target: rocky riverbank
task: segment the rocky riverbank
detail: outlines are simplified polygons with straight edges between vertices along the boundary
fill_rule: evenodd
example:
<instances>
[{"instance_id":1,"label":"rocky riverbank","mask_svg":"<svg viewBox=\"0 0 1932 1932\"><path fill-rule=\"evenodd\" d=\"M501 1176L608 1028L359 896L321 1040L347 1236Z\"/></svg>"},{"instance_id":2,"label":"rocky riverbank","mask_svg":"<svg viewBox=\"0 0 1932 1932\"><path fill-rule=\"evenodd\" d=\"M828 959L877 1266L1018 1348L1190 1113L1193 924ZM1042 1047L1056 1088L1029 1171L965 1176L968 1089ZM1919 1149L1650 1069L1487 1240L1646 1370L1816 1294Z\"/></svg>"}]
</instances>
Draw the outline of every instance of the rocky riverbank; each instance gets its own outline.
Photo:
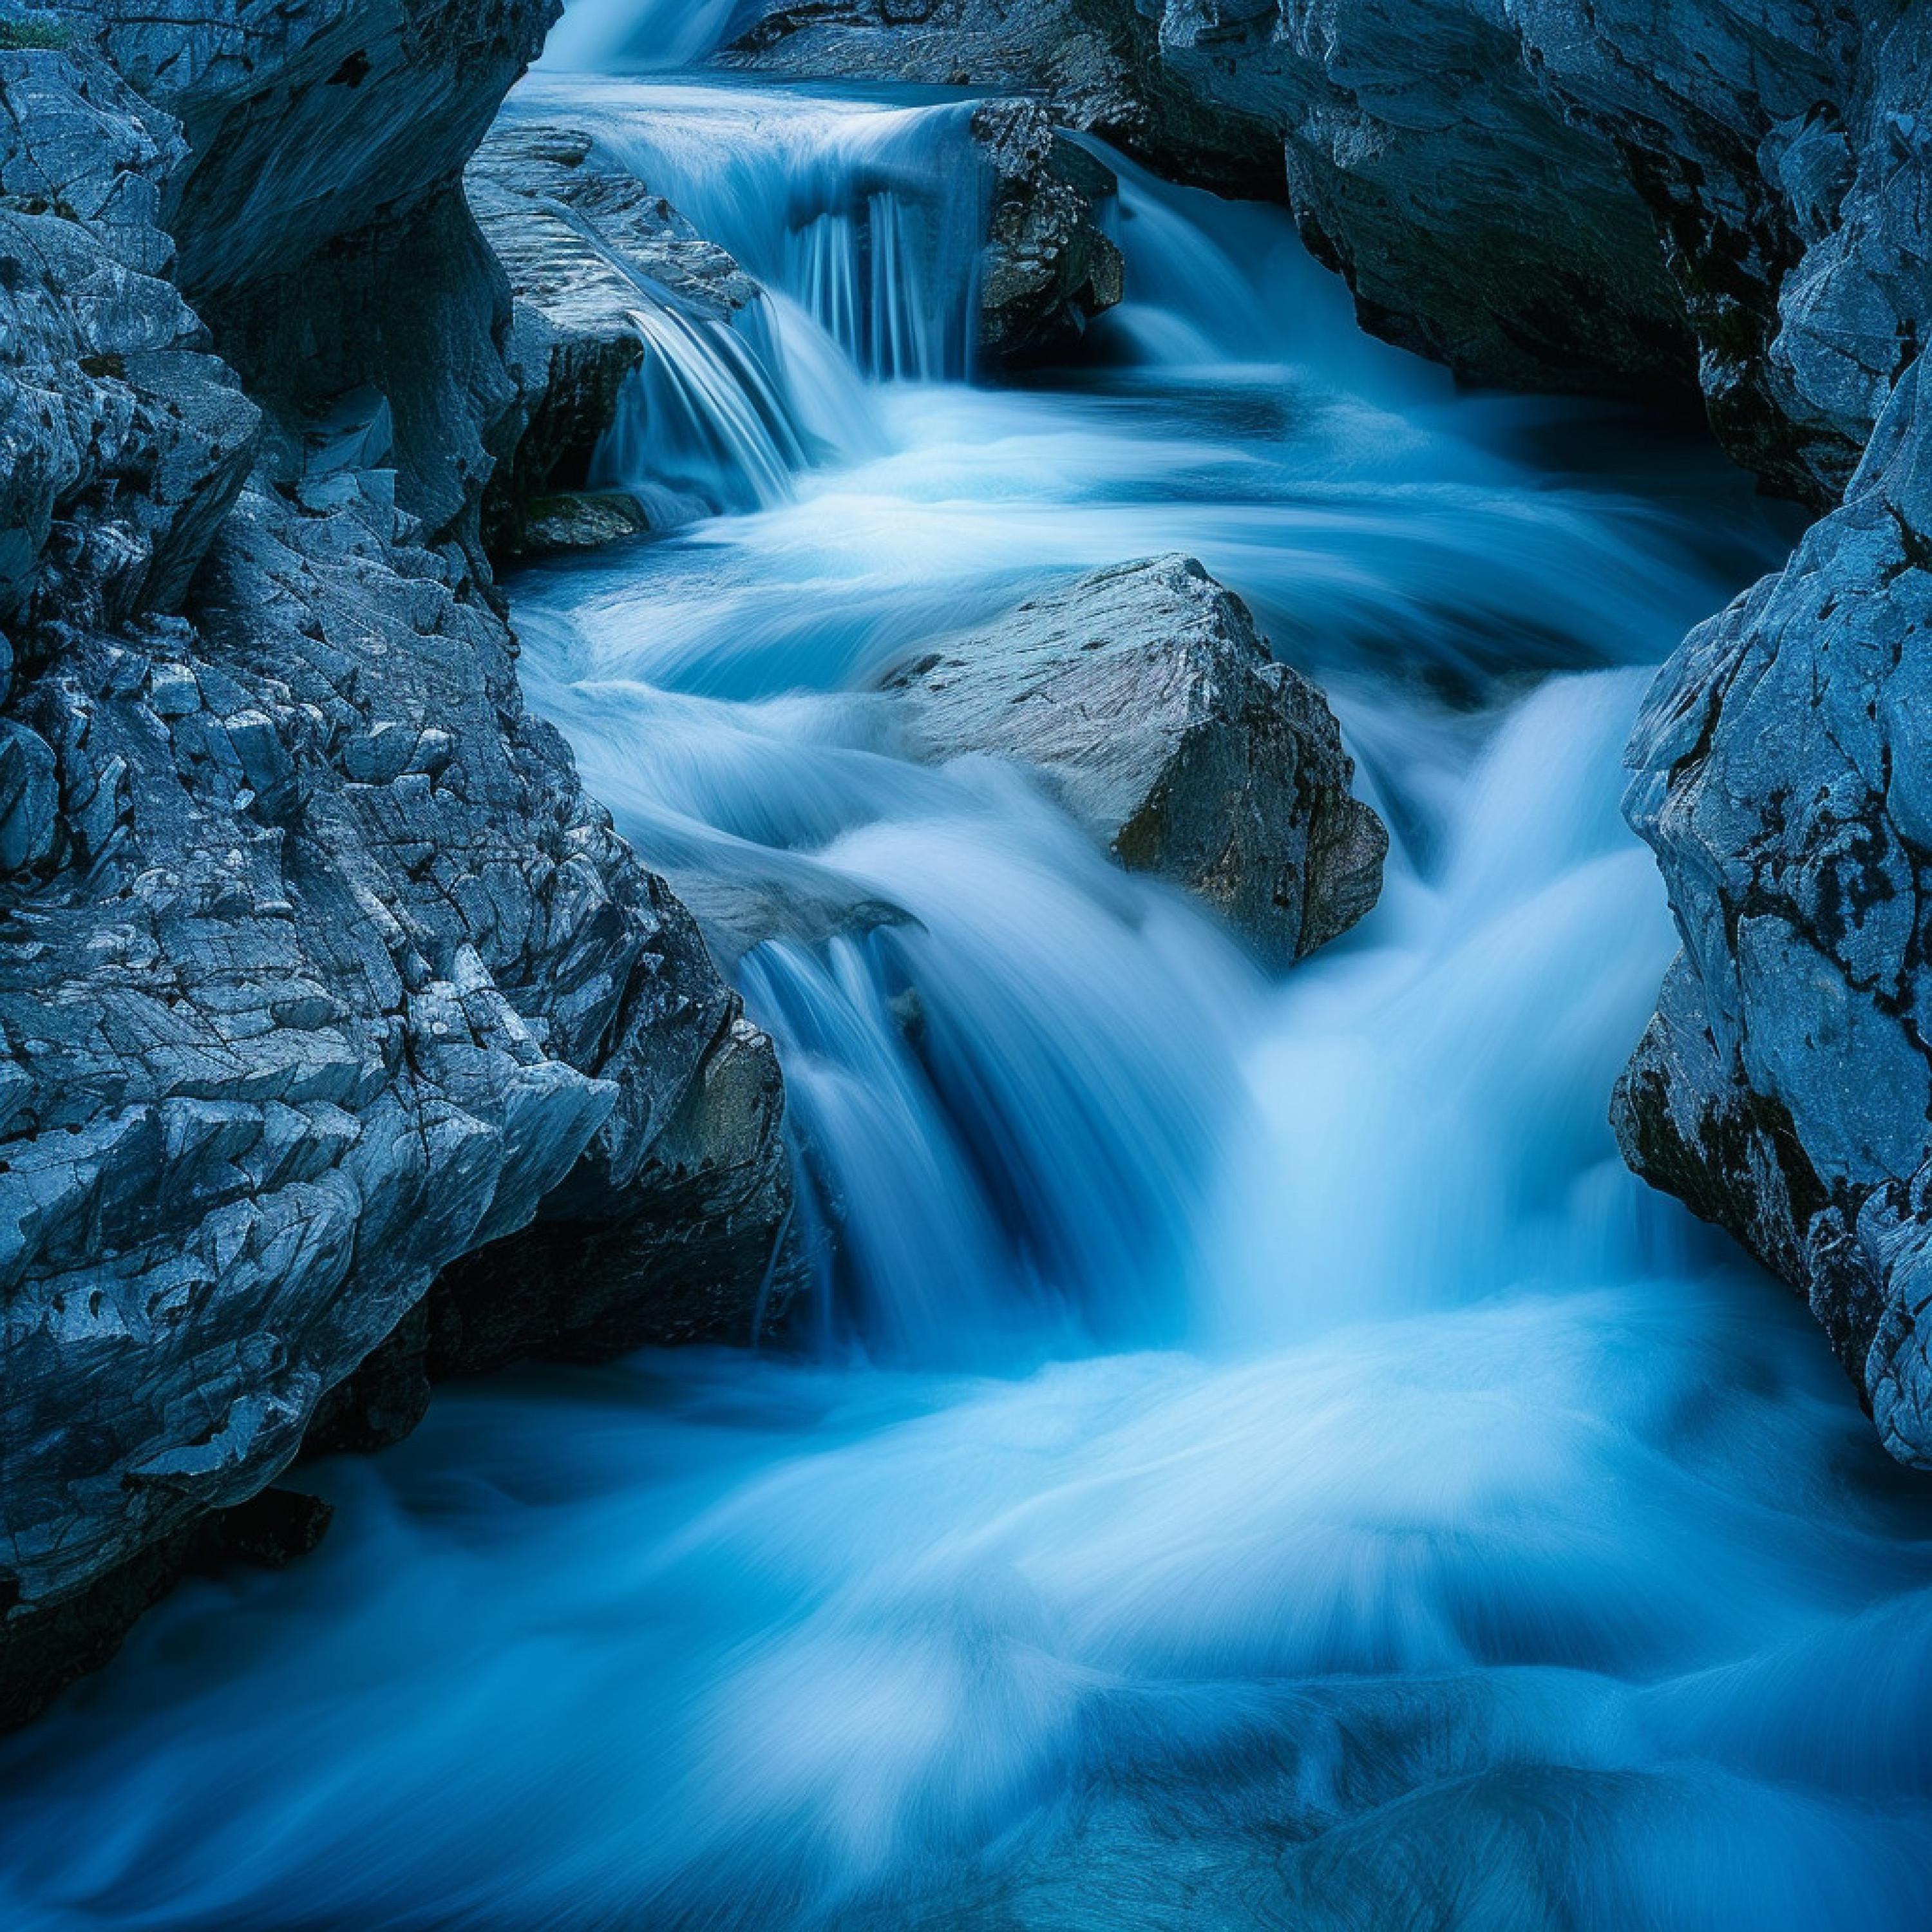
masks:
<instances>
[{"instance_id":1,"label":"rocky riverbank","mask_svg":"<svg viewBox=\"0 0 1932 1932\"><path fill-rule=\"evenodd\" d=\"M7 1288L0 1723L28 1716L192 1564L295 1554L321 1535L327 1511L270 1486L302 1452L393 1443L420 1420L434 1381L537 1354L580 1358L656 1342L746 1340L785 1315L791 1189L777 1058L716 970L696 922L584 792L561 739L525 708L492 559L638 532L650 519L634 498L584 488L593 454L647 355L636 302L728 330L764 296L740 266L574 129L493 118L550 24L554 0L497 0L489 7L346 0L290 11L236 0L193 12L9 3L0 10L1 612L10 667L0 718L0 1256ZM1113 844L1201 892L1286 962L1372 903L1382 848L1318 692L1276 668L1219 587L1189 578L1190 595L1228 606L1195 705L1143 776L1157 794ZM1120 292L1120 260L1100 219L1112 178L1028 101L982 106L970 135L986 183L980 347L992 366L1064 350ZM1195 665L1190 615L1152 596L1102 613L1123 646L1108 663ZM723 919L723 958L751 942Z\"/></svg>"},{"instance_id":2,"label":"rocky riverbank","mask_svg":"<svg viewBox=\"0 0 1932 1932\"><path fill-rule=\"evenodd\" d=\"M271 1483L321 1420L331 1439L386 1440L414 1420L433 1372L694 1332L747 1336L789 1199L776 1058L712 968L692 921L583 793L560 739L524 710L479 533L490 444L518 394L506 366L509 292L462 200L460 170L548 25L551 3L264 8L238 2L211 9L10 8L0 23L2 259L0 615L11 648L1 761L1 1246L6 1270L2 1713L18 1718L88 1661L190 1556L198 1523ZM379 1375L351 1378L393 1336Z\"/></svg>"}]
</instances>

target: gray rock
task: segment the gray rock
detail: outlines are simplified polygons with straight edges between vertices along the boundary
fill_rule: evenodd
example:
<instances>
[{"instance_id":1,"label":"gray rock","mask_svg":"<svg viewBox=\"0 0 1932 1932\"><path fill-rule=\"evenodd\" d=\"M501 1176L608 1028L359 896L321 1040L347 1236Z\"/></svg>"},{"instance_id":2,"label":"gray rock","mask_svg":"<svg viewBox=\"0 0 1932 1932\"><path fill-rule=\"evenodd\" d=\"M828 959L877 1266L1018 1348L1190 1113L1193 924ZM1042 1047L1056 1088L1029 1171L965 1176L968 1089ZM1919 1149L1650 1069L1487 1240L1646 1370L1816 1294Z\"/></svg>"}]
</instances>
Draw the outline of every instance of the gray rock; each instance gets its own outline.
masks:
<instances>
[{"instance_id":1,"label":"gray rock","mask_svg":"<svg viewBox=\"0 0 1932 1932\"><path fill-rule=\"evenodd\" d=\"M1118 184L1109 170L1054 128L1046 110L1034 102L1008 100L987 103L976 110L971 123L974 140L990 164L993 184L987 243L981 257L979 349L985 362L1002 366L1064 350L1078 340L1091 319L1120 301L1125 266L1118 248L1100 225L1099 207L1117 193Z\"/></svg>"},{"instance_id":2,"label":"gray rock","mask_svg":"<svg viewBox=\"0 0 1932 1932\"><path fill-rule=\"evenodd\" d=\"M1664 394L1685 379L1684 324L1695 340L1699 381L1720 438L1777 489L1822 508L1838 500L1892 383L1923 334L1924 278L1898 273L1896 254L1841 209L1870 145L1876 51L1910 10L1899 0L1820 8L1808 0L1764 0L1749 8L1658 8L1649 0L1600 0L1584 14L1564 0L1159 0L1160 59L1210 98L1271 118L1284 139L1288 195L1310 243L1349 275L1366 324L1480 381Z\"/></svg>"},{"instance_id":3,"label":"gray rock","mask_svg":"<svg viewBox=\"0 0 1932 1932\"><path fill-rule=\"evenodd\" d=\"M1208 99L1268 122L1282 139L1287 196L1312 251L1348 276L1364 325L1386 338L1448 363L1468 380L1512 386L1667 394L1691 387L1692 351L1646 209L1630 189L1614 146L1572 122L1526 65L1510 6L1493 0L1168 0L1158 10L1161 59Z\"/></svg>"},{"instance_id":4,"label":"gray rock","mask_svg":"<svg viewBox=\"0 0 1932 1932\"><path fill-rule=\"evenodd\" d=\"M0 52L0 605L15 651L0 740L0 1720L27 1714L74 1671L102 1660L127 1622L311 1439L384 1441L409 1424L424 1381L536 1349L572 1354L700 1334L746 1336L784 1298L771 1262L790 1209L776 1057L718 977L692 918L584 795L560 738L525 712L476 537L491 437L517 392L503 363L509 292L463 201L456 170L549 16L548 0L480 8L232 5L66 9L71 47ZM174 281L170 212L224 354ZM104 47L187 117L190 140L104 62Z\"/></svg>"},{"instance_id":5,"label":"gray rock","mask_svg":"<svg viewBox=\"0 0 1932 1932\"><path fill-rule=\"evenodd\" d=\"M1631 742L1630 820L1658 853L1684 945L1652 1025L1618 1091L1615 1119L1631 1165L1731 1230L1808 1296L1896 1456L1932 1468L1932 1370L1922 1320L1932 1224L1932 1061L1927 886L1932 876L1932 676L1920 644L1932 620L1932 406L1919 358L1896 381L1842 506L1807 533L1789 566L1690 637L1656 680ZM1839 345L1871 342L1860 320L1922 291L1932 200L1932 143L1900 153L1900 128L1932 82L1932 21L1915 14L1873 50L1854 172L1833 232L1787 292L1786 336L1802 316L1816 394ZM1866 404L1846 388L1846 422Z\"/></svg>"},{"instance_id":6,"label":"gray rock","mask_svg":"<svg viewBox=\"0 0 1932 1932\"><path fill-rule=\"evenodd\" d=\"M914 746L934 760L973 752L1004 756L1040 771L1070 809L1124 865L1170 880L1213 905L1271 964L1286 965L1348 929L1372 907L1378 894L1388 835L1375 812L1348 793L1354 771L1326 701L1315 685L1271 658L1244 604L1191 559L1178 554L1112 567L1021 607L990 630L945 642L890 674L886 684L908 708Z\"/></svg>"},{"instance_id":7,"label":"gray rock","mask_svg":"<svg viewBox=\"0 0 1932 1932\"><path fill-rule=\"evenodd\" d=\"M1280 140L1268 122L1206 98L1160 59L1155 19L1129 0L764 0L742 14L740 36L717 57L721 65L771 74L898 80L1045 97L1061 124L1099 134L1135 158L1226 194L1267 197L1280 194Z\"/></svg>"}]
</instances>

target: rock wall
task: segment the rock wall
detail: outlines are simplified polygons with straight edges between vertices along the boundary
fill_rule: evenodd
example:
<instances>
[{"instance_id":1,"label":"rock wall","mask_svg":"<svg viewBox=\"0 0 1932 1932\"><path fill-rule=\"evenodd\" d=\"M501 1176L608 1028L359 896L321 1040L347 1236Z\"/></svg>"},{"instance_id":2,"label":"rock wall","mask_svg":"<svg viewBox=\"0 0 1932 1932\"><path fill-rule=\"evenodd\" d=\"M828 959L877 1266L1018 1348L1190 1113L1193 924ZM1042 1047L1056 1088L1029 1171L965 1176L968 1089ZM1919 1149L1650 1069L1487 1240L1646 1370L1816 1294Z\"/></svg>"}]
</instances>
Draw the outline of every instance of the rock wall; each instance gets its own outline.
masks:
<instances>
[{"instance_id":1,"label":"rock wall","mask_svg":"<svg viewBox=\"0 0 1932 1932\"><path fill-rule=\"evenodd\" d=\"M1658 853L1684 942L1654 1020L1616 1095L1616 1121L1632 1165L1734 1232L1808 1297L1896 1456L1932 1468L1932 1366L1924 1320L1932 1215L1932 406L1920 357L1898 372L1842 505L1808 532L1789 566L1690 637L1656 681L1632 742L1631 821ZM1788 285L1784 328L1793 368L1846 374L1837 395L1841 424L1856 424L1874 389L1842 366L1856 352L1858 371L1918 339L1919 302L1932 284L1932 133L1918 117L1932 93L1932 20L1916 13L1868 48L1852 137L1856 166L1832 223Z\"/></svg>"},{"instance_id":2,"label":"rock wall","mask_svg":"<svg viewBox=\"0 0 1932 1932\"><path fill-rule=\"evenodd\" d=\"M695 1333L748 1334L789 1204L776 1059L716 976L688 914L617 838L553 730L526 713L477 535L496 422L511 404L508 289L461 199L460 168L549 22L554 0L20 7L0 25L0 615L9 672L0 722L0 1249L5 1357L0 1394L0 1718L19 1718L104 1652L205 1540L205 1522L269 1484L308 1439L392 1440L419 1414L428 1378L540 1348L574 1353Z\"/></svg>"}]
</instances>

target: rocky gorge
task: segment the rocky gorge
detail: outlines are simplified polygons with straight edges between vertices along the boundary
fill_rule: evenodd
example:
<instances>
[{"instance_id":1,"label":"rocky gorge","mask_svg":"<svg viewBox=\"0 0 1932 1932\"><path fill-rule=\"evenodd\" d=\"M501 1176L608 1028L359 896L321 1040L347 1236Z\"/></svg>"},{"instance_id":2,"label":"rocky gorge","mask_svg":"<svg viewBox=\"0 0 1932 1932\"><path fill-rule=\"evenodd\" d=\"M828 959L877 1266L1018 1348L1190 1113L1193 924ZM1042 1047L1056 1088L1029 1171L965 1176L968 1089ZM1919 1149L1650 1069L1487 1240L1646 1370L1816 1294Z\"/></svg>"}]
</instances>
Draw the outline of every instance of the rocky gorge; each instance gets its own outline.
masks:
<instances>
[{"instance_id":1,"label":"rocky gorge","mask_svg":"<svg viewBox=\"0 0 1932 1932\"><path fill-rule=\"evenodd\" d=\"M1640 1923L1682 1862L1631 1850L1631 1791L1706 1819L1713 1843L1780 1850L1712 1924L1920 1922L1915 1796L1880 1826L1814 1736L1796 1678L1887 1638L1923 1580L1913 1492L1859 1461L1777 1298L1746 1282L1603 1156L1717 1224L1802 1298L1900 1462L1932 1468L1932 1054L1923 634L1932 580L1921 358L1932 266L1932 17L1904 0L575 0L596 75L554 60L556 0L0 0L0 1726L39 1713L186 1576L136 1683L160 1684L154 1790L100 1884L78 1820L119 1775L122 1672L22 1735L55 1822L0 1878L23 1923L903 1923L938 1883L958 1923L1077 1923L1154 1842L1213 1847L1149 1924L1261 1891L1339 1926L1351 1899L1482 1926L1546 1882L1558 1839L1585 1878L1576 1923ZM292 1555L326 1602L370 1743L295 1723L316 1786L272 1745L221 1831L300 1847L266 1874L194 1850L195 1756L301 1708L299 1663L214 1630ZM590 1803L531 1801L520 1766L575 1762L530 1717L530 1654L611 1774ZM469 1794L419 1845L369 1808L418 1779ZM1592 765L1635 718L1622 849ZM472 1382L530 1360L610 1364L586 1382ZM1002 1834L1048 1781L1048 1863ZM1116 1708L1239 1682L1241 1711ZM1751 508L1691 424L1790 512ZM626 1851L632 1801L683 1829Z\"/></svg>"},{"instance_id":2,"label":"rocky gorge","mask_svg":"<svg viewBox=\"0 0 1932 1932\"><path fill-rule=\"evenodd\" d=\"M1660 400L1696 386L1720 441L1770 488L1820 514L1789 568L1691 638L1658 681L1631 745L1631 821L1658 853L1684 946L1615 1102L1618 1135L1633 1167L1733 1232L1811 1302L1894 1454L1932 1465L1932 1376L1917 1326L1932 1092L1919 1017L1926 842L1913 798L1924 766L1916 675L1926 608L1927 508L1918 500L1918 361L1928 329L1932 22L1896 0L1846 4L1575 8L1529 0L1168 0L1154 7L941 0L932 8L768 7L722 58L772 71L859 70L1035 87L1076 124L1136 136L1160 165L1197 169L1153 106L1176 88L1222 109L1248 156L1280 150L1279 185L1313 253L1346 276L1365 326L1480 383L1627 392Z\"/></svg>"},{"instance_id":3,"label":"rocky gorge","mask_svg":"<svg viewBox=\"0 0 1932 1932\"><path fill-rule=\"evenodd\" d=\"M650 522L625 492L575 490L647 346L634 322L642 284L724 328L760 292L730 258L574 130L488 124L548 22L539 4L471 17L360 7L160 21L108 8L17 10L5 22L9 232L8 884L8 1215L7 1714L29 1714L182 1571L242 1537L222 1527L305 1449L383 1445L421 1418L431 1381L541 1353L591 1354L782 1324L790 1202L780 1070L678 900L617 838L552 730L524 707L488 556L610 539ZM1111 192L1106 172L1056 138L1037 106L982 109L973 128L990 172L983 347L994 358L1036 350L1118 296L1119 265L1082 190ZM1299 839L1316 806L1289 784L1251 823ZM1332 720L1311 692L1330 777L1347 782ZM1357 896L1289 954L1360 914Z\"/></svg>"}]
</instances>

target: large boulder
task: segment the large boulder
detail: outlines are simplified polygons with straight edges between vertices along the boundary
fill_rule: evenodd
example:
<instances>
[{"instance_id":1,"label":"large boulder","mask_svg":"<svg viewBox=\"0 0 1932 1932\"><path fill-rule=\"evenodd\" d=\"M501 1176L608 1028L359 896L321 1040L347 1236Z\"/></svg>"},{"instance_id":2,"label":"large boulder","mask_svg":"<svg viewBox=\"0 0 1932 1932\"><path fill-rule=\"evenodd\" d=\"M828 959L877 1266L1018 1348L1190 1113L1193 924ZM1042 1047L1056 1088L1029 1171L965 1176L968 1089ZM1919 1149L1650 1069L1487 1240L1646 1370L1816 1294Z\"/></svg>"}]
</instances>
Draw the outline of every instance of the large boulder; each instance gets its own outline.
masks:
<instances>
[{"instance_id":1,"label":"large boulder","mask_svg":"<svg viewBox=\"0 0 1932 1932\"><path fill-rule=\"evenodd\" d=\"M1345 932L1366 914L1378 896L1388 834L1374 811L1349 793L1354 770L1326 700L1314 684L1271 657L1245 605L1190 557L1172 554L1099 571L1053 594L1024 603L994 626L931 646L888 674L885 686L904 704L914 748L934 760L977 752L1010 758L1042 773L1075 816L1124 865L1171 881L1210 904L1273 965L1287 965Z\"/></svg>"},{"instance_id":2,"label":"large boulder","mask_svg":"<svg viewBox=\"0 0 1932 1932\"><path fill-rule=\"evenodd\" d=\"M559 735L526 712L476 534L497 413L510 404L508 290L464 206L456 171L550 16L549 0L480 8L202 4L6 10L0 122L0 612L11 646L0 745L0 1256L6 1371L0 1390L0 1721L30 1712L206 1546L206 1525L264 1490L309 1440L393 1440L419 1413L428 1378L539 1350L575 1354L700 1334L744 1337L784 1290L770 1264L790 1202L775 1056L717 976L691 917L585 795ZM185 114L190 134L130 87L117 59Z\"/></svg>"}]
</instances>

